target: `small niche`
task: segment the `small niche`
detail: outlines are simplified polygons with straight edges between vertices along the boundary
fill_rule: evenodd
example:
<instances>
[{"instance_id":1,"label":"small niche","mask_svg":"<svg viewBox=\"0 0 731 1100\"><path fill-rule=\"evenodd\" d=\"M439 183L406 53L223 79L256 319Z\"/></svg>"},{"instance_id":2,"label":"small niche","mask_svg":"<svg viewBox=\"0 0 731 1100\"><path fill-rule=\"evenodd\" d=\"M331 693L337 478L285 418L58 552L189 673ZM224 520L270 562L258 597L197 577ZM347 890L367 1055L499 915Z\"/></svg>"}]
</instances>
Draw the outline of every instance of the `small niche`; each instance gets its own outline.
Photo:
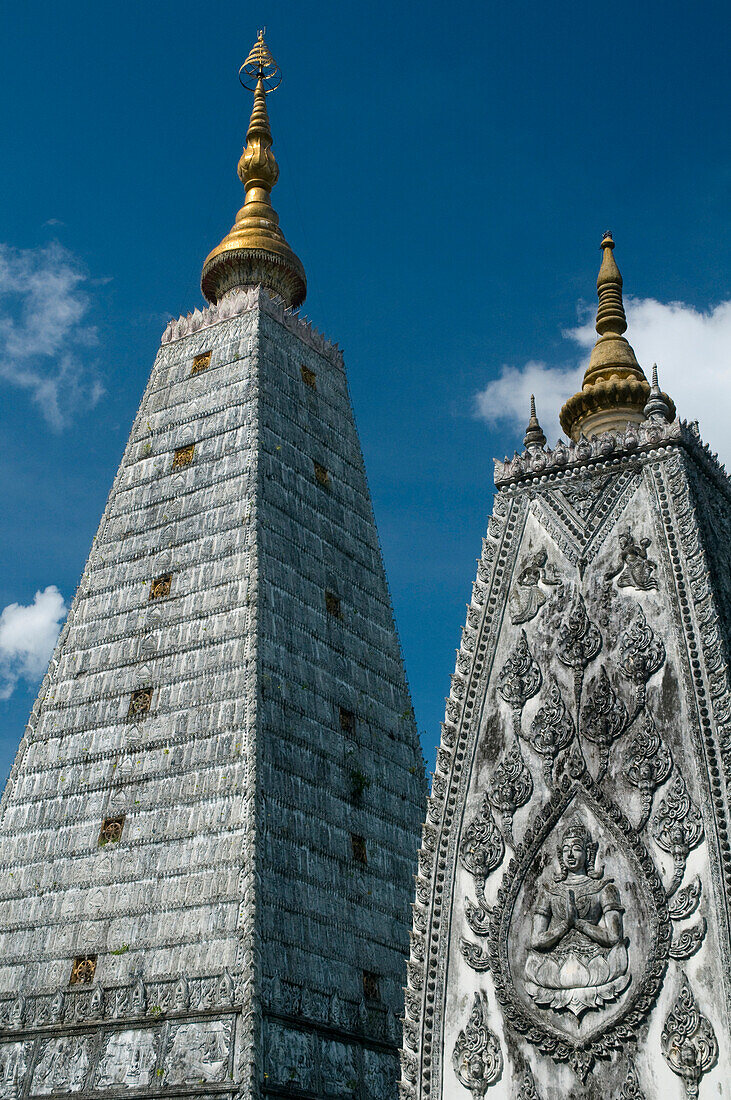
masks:
<instances>
[{"instance_id":1,"label":"small niche","mask_svg":"<svg viewBox=\"0 0 731 1100\"><path fill-rule=\"evenodd\" d=\"M108 817L103 820L98 840L98 846L101 847L118 842L121 838L125 820L125 815L113 817Z\"/></svg>"},{"instance_id":2,"label":"small niche","mask_svg":"<svg viewBox=\"0 0 731 1100\"><path fill-rule=\"evenodd\" d=\"M355 732L355 714L351 711L343 707L339 707L339 718L340 728L347 733L352 734Z\"/></svg>"},{"instance_id":3,"label":"small niche","mask_svg":"<svg viewBox=\"0 0 731 1100\"><path fill-rule=\"evenodd\" d=\"M195 375L207 369L211 362L212 351L208 351L194 357L190 375Z\"/></svg>"},{"instance_id":4,"label":"small niche","mask_svg":"<svg viewBox=\"0 0 731 1100\"><path fill-rule=\"evenodd\" d=\"M151 583L149 599L154 600L166 597L170 594L172 577L172 574L166 573L154 579Z\"/></svg>"},{"instance_id":5,"label":"small niche","mask_svg":"<svg viewBox=\"0 0 731 1100\"><path fill-rule=\"evenodd\" d=\"M329 590L325 590L325 604L327 613L332 616L338 618L342 618L341 605L340 599L336 594Z\"/></svg>"},{"instance_id":6,"label":"small niche","mask_svg":"<svg viewBox=\"0 0 731 1100\"><path fill-rule=\"evenodd\" d=\"M315 476L318 484L326 488L330 488L330 478L329 473L326 467L316 461L313 460Z\"/></svg>"},{"instance_id":7,"label":"small niche","mask_svg":"<svg viewBox=\"0 0 731 1100\"><path fill-rule=\"evenodd\" d=\"M363 986L363 993L365 1000L373 1002L380 1001L380 996L379 975L371 971L363 970L362 974Z\"/></svg>"},{"instance_id":8,"label":"small niche","mask_svg":"<svg viewBox=\"0 0 731 1100\"><path fill-rule=\"evenodd\" d=\"M194 454L195 444L190 444L175 450L173 458L172 468L175 469L187 466L192 462Z\"/></svg>"},{"instance_id":9,"label":"small niche","mask_svg":"<svg viewBox=\"0 0 731 1100\"><path fill-rule=\"evenodd\" d=\"M317 388L316 381L316 373L303 364L302 363L301 368L301 376L305 385L314 390Z\"/></svg>"},{"instance_id":10,"label":"small niche","mask_svg":"<svg viewBox=\"0 0 731 1100\"><path fill-rule=\"evenodd\" d=\"M364 837L356 834L351 834L351 841L352 853L354 860L365 865L368 863L366 842Z\"/></svg>"},{"instance_id":11,"label":"small niche","mask_svg":"<svg viewBox=\"0 0 731 1100\"><path fill-rule=\"evenodd\" d=\"M90 984L93 982L97 965L97 954L78 956L73 961L69 985L83 984Z\"/></svg>"},{"instance_id":12,"label":"small niche","mask_svg":"<svg viewBox=\"0 0 731 1100\"><path fill-rule=\"evenodd\" d=\"M129 704L128 715L128 719L137 719L142 717L148 713L151 706L152 694L153 688L142 688L134 691L131 696Z\"/></svg>"}]
</instances>

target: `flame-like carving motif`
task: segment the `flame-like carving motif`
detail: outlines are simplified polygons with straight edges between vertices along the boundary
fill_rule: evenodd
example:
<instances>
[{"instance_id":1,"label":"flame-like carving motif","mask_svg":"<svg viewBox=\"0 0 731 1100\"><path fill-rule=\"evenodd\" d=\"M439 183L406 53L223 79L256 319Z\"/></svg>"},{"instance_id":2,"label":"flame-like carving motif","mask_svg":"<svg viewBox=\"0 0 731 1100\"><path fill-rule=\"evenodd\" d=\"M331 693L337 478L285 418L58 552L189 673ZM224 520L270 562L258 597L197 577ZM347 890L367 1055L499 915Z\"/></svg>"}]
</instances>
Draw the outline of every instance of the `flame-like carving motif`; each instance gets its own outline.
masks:
<instances>
[{"instance_id":1,"label":"flame-like carving motif","mask_svg":"<svg viewBox=\"0 0 731 1100\"><path fill-rule=\"evenodd\" d=\"M665 659L665 649L663 643L656 637L647 622L642 608L637 606L633 620L619 640L619 665L626 677L639 686L645 686L651 677L662 665Z\"/></svg>"},{"instance_id":2,"label":"flame-like carving motif","mask_svg":"<svg viewBox=\"0 0 731 1100\"><path fill-rule=\"evenodd\" d=\"M701 917L696 924L682 931L673 942L670 949L670 956L677 960L684 960L689 958L698 951L706 934L707 926L705 918Z\"/></svg>"},{"instance_id":3,"label":"flame-like carving motif","mask_svg":"<svg viewBox=\"0 0 731 1100\"><path fill-rule=\"evenodd\" d=\"M574 723L566 708L557 682L552 680L548 689L548 698L539 708L531 724L528 740L534 750L544 758L544 765L547 781L551 782L553 765L558 754L570 744L574 735Z\"/></svg>"},{"instance_id":4,"label":"flame-like carving motif","mask_svg":"<svg viewBox=\"0 0 731 1100\"><path fill-rule=\"evenodd\" d=\"M634 1065L630 1061L626 1078L619 1095L618 1100L646 1100L645 1095L640 1085L639 1079Z\"/></svg>"},{"instance_id":5,"label":"flame-like carving motif","mask_svg":"<svg viewBox=\"0 0 731 1100\"><path fill-rule=\"evenodd\" d=\"M672 757L670 751L660 737L650 713L645 713L644 717L631 741L624 773L628 781L640 791L642 802L642 815L637 827L639 831L644 827L650 815L654 791L668 779L672 769Z\"/></svg>"},{"instance_id":6,"label":"flame-like carving motif","mask_svg":"<svg viewBox=\"0 0 731 1100\"><path fill-rule=\"evenodd\" d=\"M673 1072L683 1079L688 1100L695 1100L698 1096L699 1083L703 1075L713 1067L718 1057L718 1045L714 1030L709 1020L701 1013L686 976L681 973L679 994L672 1009L665 1020L661 1038L661 1045L663 1056Z\"/></svg>"},{"instance_id":7,"label":"flame-like carving motif","mask_svg":"<svg viewBox=\"0 0 731 1100\"><path fill-rule=\"evenodd\" d=\"M626 708L613 689L605 668L602 668L589 693L587 701L581 712L581 732L584 737L598 746L600 755L600 764L597 782L601 782L607 770L610 746L625 730L628 716Z\"/></svg>"},{"instance_id":8,"label":"flame-like carving motif","mask_svg":"<svg viewBox=\"0 0 731 1100\"><path fill-rule=\"evenodd\" d=\"M516 810L528 802L533 792L533 782L530 772L526 766L517 740L506 753L493 774L490 784L488 796L492 805L503 817L503 823L510 842L512 843L512 818Z\"/></svg>"},{"instance_id":9,"label":"flame-like carving motif","mask_svg":"<svg viewBox=\"0 0 731 1100\"><path fill-rule=\"evenodd\" d=\"M668 897L672 897L682 882L687 856L702 840L704 833L702 817L699 808L692 802L681 774L677 769L668 792L657 809L653 823L653 836L660 847L672 856L675 868L672 882L668 890Z\"/></svg>"},{"instance_id":10,"label":"flame-like carving motif","mask_svg":"<svg viewBox=\"0 0 731 1100\"><path fill-rule=\"evenodd\" d=\"M696 910L700 901L702 890L702 884L700 879L697 875L692 881L676 893L669 905L669 912L672 919L676 921L686 919L692 915Z\"/></svg>"},{"instance_id":11,"label":"flame-like carving motif","mask_svg":"<svg viewBox=\"0 0 731 1100\"><path fill-rule=\"evenodd\" d=\"M485 795L479 811L467 826L459 850L462 864L475 878L483 880L497 868L503 859L505 851L504 839L497 826L488 799Z\"/></svg>"},{"instance_id":12,"label":"flame-like carving motif","mask_svg":"<svg viewBox=\"0 0 731 1100\"><path fill-rule=\"evenodd\" d=\"M498 1039L488 1026L488 1003L485 993L476 993L469 1022L459 1035L453 1051L453 1066L458 1079L471 1093L474 1098L484 1097L488 1089L500 1079L503 1067L503 1058Z\"/></svg>"},{"instance_id":13,"label":"flame-like carving motif","mask_svg":"<svg viewBox=\"0 0 731 1100\"><path fill-rule=\"evenodd\" d=\"M503 699L514 709L520 710L540 689L542 678L540 670L529 649L525 630L521 630L518 641L502 669L498 679L498 689Z\"/></svg>"},{"instance_id":14,"label":"flame-like carving motif","mask_svg":"<svg viewBox=\"0 0 731 1100\"><path fill-rule=\"evenodd\" d=\"M602 644L601 633L588 617L584 601L579 592L575 590L558 630L557 647L557 655L562 663L576 672L582 672L600 651Z\"/></svg>"}]
</instances>

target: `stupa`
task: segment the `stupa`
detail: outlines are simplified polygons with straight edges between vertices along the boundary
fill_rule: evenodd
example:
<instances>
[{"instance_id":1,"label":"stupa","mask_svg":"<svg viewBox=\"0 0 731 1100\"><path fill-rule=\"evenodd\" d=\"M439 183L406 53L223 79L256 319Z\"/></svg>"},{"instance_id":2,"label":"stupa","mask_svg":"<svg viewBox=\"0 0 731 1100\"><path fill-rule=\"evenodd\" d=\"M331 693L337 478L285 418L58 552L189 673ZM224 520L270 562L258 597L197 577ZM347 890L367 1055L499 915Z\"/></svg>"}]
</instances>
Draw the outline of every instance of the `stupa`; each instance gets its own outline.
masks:
<instances>
[{"instance_id":1,"label":"stupa","mask_svg":"<svg viewBox=\"0 0 731 1100\"><path fill-rule=\"evenodd\" d=\"M693 424L682 422L654 372L649 384L627 339L622 287L611 235L606 234L598 283L597 340L581 388L560 411L567 439L549 450L533 404L522 453L495 465L496 492L452 680L419 858L402 1052L401 1100L688 1100L731 1096L731 854L728 786L731 781L731 482Z\"/></svg>"},{"instance_id":2,"label":"stupa","mask_svg":"<svg viewBox=\"0 0 731 1100\"><path fill-rule=\"evenodd\" d=\"M296 311L307 293L304 269L281 232L269 195L278 176L266 101L280 75L261 33L240 74L254 92L254 106L239 169L246 200L231 231L205 261L201 286L209 306L168 323L79 587L19 749L0 807L0 1097L345 1097L389 1100L395 1095L414 865L425 794L423 766L341 354Z\"/></svg>"}]
</instances>

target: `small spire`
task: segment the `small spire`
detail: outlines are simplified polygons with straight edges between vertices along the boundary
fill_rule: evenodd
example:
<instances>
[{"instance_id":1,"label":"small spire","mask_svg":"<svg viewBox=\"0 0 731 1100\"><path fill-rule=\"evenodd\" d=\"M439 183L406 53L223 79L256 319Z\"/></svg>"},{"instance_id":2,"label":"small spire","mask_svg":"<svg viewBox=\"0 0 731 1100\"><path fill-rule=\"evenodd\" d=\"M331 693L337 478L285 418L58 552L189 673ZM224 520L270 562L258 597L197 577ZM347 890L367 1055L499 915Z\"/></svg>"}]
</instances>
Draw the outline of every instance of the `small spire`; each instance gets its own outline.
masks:
<instances>
[{"instance_id":1,"label":"small spire","mask_svg":"<svg viewBox=\"0 0 731 1100\"><path fill-rule=\"evenodd\" d=\"M657 421L661 420L672 421L675 416L675 407L670 397L661 391L659 386L657 365L655 362L652 369L652 380L649 398L644 408L644 415L646 419Z\"/></svg>"},{"instance_id":2,"label":"small spire","mask_svg":"<svg viewBox=\"0 0 731 1100\"><path fill-rule=\"evenodd\" d=\"M279 169L271 147L273 142L265 96L280 86L281 73L264 40L264 31L260 30L256 42L238 73L243 86L254 92L254 102L246 137L246 145L238 165L238 174L246 190L245 201L230 232L208 256L203 266L201 288L208 302L217 302L230 290L243 286L260 284L283 299L287 306L300 306L306 295L306 279L303 266L288 244L279 226L279 219L271 204L271 191L278 179Z\"/></svg>"},{"instance_id":3,"label":"small spire","mask_svg":"<svg viewBox=\"0 0 731 1100\"><path fill-rule=\"evenodd\" d=\"M581 391L569 399L562 408L560 416L562 428L576 441L582 433L588 438L607 431L624 430L629 423L640 423L644 417L644 406L649 396L650 388L633 350L624 336L627 326L622 294L623 280L613 254L615 244L611 232L606 232L601 240L602 260L597 280L598 305L596 323L598 338L590 356Z\"/></svg>"},{"instance_id":4,"label":"small spire","mask_svg":"<svg viewBox=\"0 0 731 1100\"><path fill-rule=\"evenodd\" d=\"M546 443L546 439L539 422L536 413L535 397L531 393L530 404L530 417L523 442L525 448L533 448L531 447L543 448Z\"/></svg>"}]
</instances>

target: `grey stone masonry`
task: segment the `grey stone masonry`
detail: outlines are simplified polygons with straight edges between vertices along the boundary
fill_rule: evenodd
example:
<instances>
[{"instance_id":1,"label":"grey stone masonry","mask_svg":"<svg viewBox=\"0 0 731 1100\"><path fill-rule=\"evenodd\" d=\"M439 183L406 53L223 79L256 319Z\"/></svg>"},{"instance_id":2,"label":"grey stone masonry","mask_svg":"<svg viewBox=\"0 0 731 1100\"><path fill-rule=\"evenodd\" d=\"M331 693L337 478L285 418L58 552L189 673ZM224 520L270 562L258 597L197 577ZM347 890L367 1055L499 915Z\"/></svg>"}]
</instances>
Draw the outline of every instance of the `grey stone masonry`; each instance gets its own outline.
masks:
<instances>
[{"instance_id":1,"label":"grey stone masonry","mask_svg":"<svg viewBox=\"0 0 731 1100\"><path fill-rule=\"evenodd\" d=\"M496 467L496 493L450 690L419 859L402 1051L401 1100L701 1100L731 1096L731 682L731 482L692 425L658 418L549 450L536 444Z\"/></svg>"},{"instance_id":2,"label":"grey stone masonry","mask_svg":"<svg viewBox=\"0 0 731 1100\"><path fill-rule=\"evenodd\" d=\"M424 797L423 765L340 351L258 287L229 294L218 305L169 323L79 587L27 727L0 806L0 1097L84 1096L315 1097L392 1098L396 1092L399 1036L414 864Z\"/></svg>"}]
</instances>

